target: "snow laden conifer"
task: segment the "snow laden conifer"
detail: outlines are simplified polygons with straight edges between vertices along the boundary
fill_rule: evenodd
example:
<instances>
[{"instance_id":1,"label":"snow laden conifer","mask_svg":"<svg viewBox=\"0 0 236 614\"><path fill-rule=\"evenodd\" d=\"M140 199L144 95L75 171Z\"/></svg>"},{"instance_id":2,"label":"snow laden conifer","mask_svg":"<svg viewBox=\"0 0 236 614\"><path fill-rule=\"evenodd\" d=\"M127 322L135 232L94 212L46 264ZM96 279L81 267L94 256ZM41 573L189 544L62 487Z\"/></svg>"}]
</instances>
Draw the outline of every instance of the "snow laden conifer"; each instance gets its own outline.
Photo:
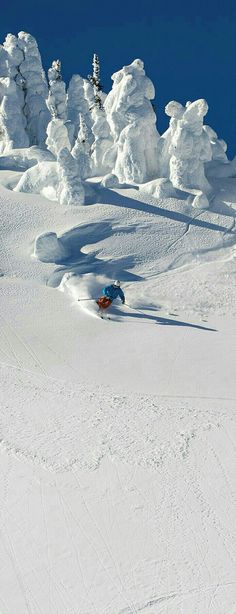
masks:
<instances>
[{"instance_id":1,"label":"snow laden conifer","mask_svg":"<svg viewBox=\"0 0 236 614\"><path fill-rule=\"evenodd\" d=\"M70 142L67 128L64 122L60 119L56 117L52 117L52 118L47 127L47 133L46 144L49 151L56 157L62 148L66 147L70 152L71 148L71 144Z\"/></svg>"},{"instance_id":2,"label":"snow laden conifer","mask_svg":"<svg viewBox=\"0 0 236 614\"><path fill-rule=\"evenodd\" d=\"M14 35L8 35L4 46L0 46L0 154L15 148L29 147L29 140L25 130L26 124L26 120L23 113L24 99L24 95L17 85L16 79L18 75L18 71L16 67L16 63L23 59L23 55L18 48L18 57L16 52L14 56L9 52L13 49L17 50L17 45L12 44L10 50L9 41L13 44Z\"/></svg>"},{"instance_id":3,"label":"snow laden conifer","mask_svg":"<svg viewBox=\"0 0 236 614\"><path fill-rule=\"evenodd\" d=\"M49 120L49 113L46 104L46 99L48 95L48 87L45 74L42 65L41 58L35 38L31 35L25 32L18 33L18 47L23 53L23 59L18 66L19 74L19 79L22 79L25 100L24 111L26 118L27 124L26 128L29 138L30 145L37 145L40 147L45 147L46 127Z\"/></svg>"},{"instance_id":4,"label":"snow laden conifer","mask_svg":"<svg viewBox=\"0 0 236 614\"><path fill-rule=\"evenodd\" d=\"M171 144L172 143L177 126L178 122L182 117L185 111L185 107L180 103L176 101L172 101L166 106L165 110L166 114L170 117L169 127L160 138L158 143L159 157L159 176L165 178L169 178L170 174L170 161L172 153L172 149Z\"/></svg>"},{"instance_id":5,"label":"snow laden conifer","mask_svg":"<svg viewBox=\"0 0 236 614\"><path fill-rule=\"evenodd\" d=\"M203 129L207 134L209 138L211 146L212 154L212 160L216 160L224 163L228 163L228 160L226 152L227 150L227 144L223 139L219 139L219 138L216 132L208 125L203 125Z\"/></svg>"},{"instance_id":6,"label":"snow laden conifer","mask_svg":"<svg viewBox=\"0 0 236 614\"><path fill-rule=\"evenodd\" d=\"M92 75L88 75L88 79L93 88L94 100L94 104L98 106L99 110L103 108L102 97L101 95L102 87L100 79L100 62L99 58L97 54L93 54L93 60L92 64L93 68L93 73Z\"/></svg>"},{"instance_id":7,"label":"snow laden conifer","mask_svg":"<svg viewBox=\"0 0 236 614\"><path fill-rule=\"evenodd\" d=\"M26 82L23 76L20 71L20 66L24 59L24 54L22 50L19 46L19 41L18 37L12 34L8 34L3 44L8 54L9 62L10 73L9 75L11 79L14 79L17 87L17 92L19 99L22 113L23 123L25 130L27 129L27 120L25 112ZM27 138L28 144L29 146L29 138Z\"/></svg>"},{"instance_id":8,"label":"snow laden conifer","mask_svg":"<svg viewBox=\"0 0 236 614\"><path fill-rule=\"evenodd\" d=\"M208 208L209 202L207 197L211 191L211 187L205 176L204 164L212 159L212 153L210 140L208 134L203 128L203 121L208 109L207 103L204 99L200 99L193 102L188 102L183 110L180 110L179 116L174 118L176 121L172 124L173 130L172 136L169 147L170 159L170 181L174 187L191 195L190 200L192 205L197 208L204 209ZM176 115L175 111L177 103L173 101L166 106L166 112L171 118Z\"/></svg>"},{"instance_id":9,"label":"snow laden conifer","mask_svg":"<svg viewBox=\"0 0 236 614\"><path fill-rule=\"evenodd\" d=\"M92 120L90 108L90 105L86 96L85 91L85 81L80 75L76 74L70 79L67 95L67 114L68 118L72 123L74 127L74 143L77 137L80 127L80 115L83 114L83 121L85 122L87 130L87 137L88 141L91 145L94 139L91 128L92 128Z\"/></svg>"},{"instance_id":10,"label":"snow laden conifer","mask_svg":"<svg viewBox=\"0 0 236 614\"><path fill-rule=\"evenodd\" d=\"M61 149L66 147L70 152L71 144L69 137L68 128L66 123L67 117L66 92L66 85L62 79L61 70L61 64L60 60L54 60L51 67L48 71L49 87L49 94L46 103L51 115L51 120L48 124L47 129L47 135L46 144L48 149L57 157Z\"/></svg>"},{"instance_id":11,"label":"snow laden conifer","mask_svg":"<svg viewBox=\"0 0 236 614\"><path fill-rule=\"evenodd\" d=\"M73 148L71 152L73 157L77 160L78 167L79 171L79 174L82 179L85 179L91 176L91 166L90 151L90 147L88 137L88 130L84 118L82 114L80 114L80 127L77 139Z\"/></svg>"},{"instance_id":12,"label":"snow laden conifer","mask_svg":"<svg viewBox=\"0 0 236 614\"><path fill-rule=\"evenodd\" d=\"M158 147L159 135L156 128L156 116L150 101L155 98L155 89L150 79L146 76L143 63L140 59L136 59L128 66L113 74L113 86L104 103L107 118L114 141L114 145L106 155L106 162L109 162L113 172L118 178L120 182L141 183L149 181L158 176L159 172L158 161Z\"/></svg>"},{"instance_id":13,"label":"snow laden conifer","mask_svg":"<svg viewBox=\"0 0 236 614\"><path fill-rule=\"evenodd\" d=\"M102 90L100 79L100 64L98 56L94 53L93 60L93 74L88 76L88 81L85 81L84 86L85 96L88 102L91 113L93 141L91 149L92 175L103 175L109 172L111 169L110 163L105 161L106 152L111 148L113 141L109 125L106 117L106 113L104 107L104 101L106 97Z\"/></svg>"},{"instance_id":14,"label":"snow laden conifer","mask_svg":"<svg viewBox=\"0 0 236 614\"><path fill-rule=\"evenodd\" d=\"M48 71L49 89L49 94L46 103L52 117L55 117L66 121L67 116L66 107L66 85L62 79L61 70L61 64L60 60L54 60L51 67Z\"/></svg>"},{"instance_id":15,"label":"snow laden conifer","mask_svg":"<svg viewBox=\"0 0 236 614\"><path fill-rule=\"evenodd\" d=\"M57 194L60 204L67 206L71 206L82 205L85 203L85 192L79 175L77 162L66 147L59 151L57 158L58 176L58 185Z\"/></svg>"}]
</instances>

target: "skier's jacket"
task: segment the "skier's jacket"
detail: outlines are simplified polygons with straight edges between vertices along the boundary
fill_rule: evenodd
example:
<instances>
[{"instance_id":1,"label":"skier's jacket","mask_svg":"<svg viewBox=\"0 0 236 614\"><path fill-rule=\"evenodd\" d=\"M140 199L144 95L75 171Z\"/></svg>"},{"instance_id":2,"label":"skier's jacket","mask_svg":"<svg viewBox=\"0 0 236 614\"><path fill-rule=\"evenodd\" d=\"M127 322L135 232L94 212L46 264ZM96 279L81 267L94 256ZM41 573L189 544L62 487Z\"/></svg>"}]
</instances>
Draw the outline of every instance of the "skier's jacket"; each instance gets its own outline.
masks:
<instances>
[{"instance_id":1,"label":"skier's jacket","mask_svg":"<svg viewBox=\"0 0 236 614\"><path fill-rule=\"evenodd\" d=\"M112 301L116 299L119 295L123 303L125 301L125 297L123 292L119 286L111 285L103 288L102 293L103 295L107 297Z\"/></svg>"}]
</instances>

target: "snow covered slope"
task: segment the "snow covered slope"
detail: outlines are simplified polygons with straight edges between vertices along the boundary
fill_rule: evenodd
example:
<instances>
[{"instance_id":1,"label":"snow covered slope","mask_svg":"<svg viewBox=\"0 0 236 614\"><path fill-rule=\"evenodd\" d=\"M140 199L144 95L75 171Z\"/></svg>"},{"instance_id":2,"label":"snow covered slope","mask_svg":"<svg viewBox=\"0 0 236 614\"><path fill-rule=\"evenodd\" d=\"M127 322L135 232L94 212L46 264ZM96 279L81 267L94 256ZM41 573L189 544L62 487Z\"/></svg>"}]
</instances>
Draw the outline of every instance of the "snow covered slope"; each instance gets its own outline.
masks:
<instances>
[{"instance_id":1,"label":"snow covered slope","mask_svg":"<svg viewBox=\"0 0 236 614\"><path fill-rule=\"evenodd\" d=\"M0 608L4 614L100 614L234 614L236 589L235 572L235 408L236 390L235 369L236 349L235 230L236 179L214 180L214 193L209 211L196 211L183 200L150 198L135 187L110 190L101 187L97 179L92 183L98 203L64 210L63 206L37 195L14 192L5 186L15 186L21 174L6 170L0 172L1 219L0 223L1 289L0 367L1 391L0 435L1 439L0 505L1 521L0 559L1 565ZM96 318L96 304L89 300L98 296L104 284L116 278L121 279L127 305L113 304L110 322ZM46 233L55 233L60 242L39 239L35 251L35 238Z\"/></svg>"}]
</instances>

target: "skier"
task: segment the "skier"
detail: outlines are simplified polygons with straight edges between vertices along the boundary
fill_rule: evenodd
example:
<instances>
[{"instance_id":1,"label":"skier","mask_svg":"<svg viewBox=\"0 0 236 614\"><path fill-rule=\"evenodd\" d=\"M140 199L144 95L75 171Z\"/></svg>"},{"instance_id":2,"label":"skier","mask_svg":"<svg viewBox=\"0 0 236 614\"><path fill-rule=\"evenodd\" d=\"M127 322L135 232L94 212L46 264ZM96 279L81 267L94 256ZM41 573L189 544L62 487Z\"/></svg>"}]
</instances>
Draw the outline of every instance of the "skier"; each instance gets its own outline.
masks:
<instances>
[{"instance_id":1,"label":"skier","mask_svg":"<svg viewBox=\"0 0 236 614\"><path fill-rule=\"evenodd\" d=\"M112 284L103 288L102 292L102 296L98 298L97 303L99 307L99 316L100 314L103 318L103 311L107 309L118 296L119 296L123 305L125 302L125 296L120 286L120 282L121 281L117 280Z\"/></svg>"}]
</instances>

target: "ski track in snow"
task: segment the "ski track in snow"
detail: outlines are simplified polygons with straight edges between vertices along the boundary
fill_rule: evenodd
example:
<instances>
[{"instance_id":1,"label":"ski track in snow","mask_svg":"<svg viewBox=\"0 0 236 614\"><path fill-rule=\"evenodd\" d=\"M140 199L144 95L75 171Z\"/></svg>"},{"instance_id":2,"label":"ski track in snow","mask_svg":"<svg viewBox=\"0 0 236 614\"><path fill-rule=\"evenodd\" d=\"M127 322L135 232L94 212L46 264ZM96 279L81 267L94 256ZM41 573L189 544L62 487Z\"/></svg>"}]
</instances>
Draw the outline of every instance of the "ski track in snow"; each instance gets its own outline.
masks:
<instances>
[{"instance_id":1,"label":"ski track in snow","mask_svg":"<svg viewBox=\"0 0 236 614\"><path fill-rule=\"evenodd\" d=\"M125 461L157 469L168 461L169 456L185 458L190 452L192 439L198 436L198 432L220 427L221 420L231 420L221 406L217 412L215 408L202 411L192 410L188 400L182 401L183 407L176 409L177 405L181 404L181 400L166 400L144 395L133 395L132 400L129 395L114 395L103 388L89 391L87 387L75 387L52 379L42 380L41 376L19 369L12 369L1 366L2 392L3 408L1 414L1 446L6 450L40 464L54 471L70 470L75 464L84 469L92 469L97 468L105 456L113 456ZM17 404L9 400L9 388L17 401ZM209 405L214 407L216 402L208 400ZM41 405L48 409L42 412ZM9 425L9 411L12 419Z\"/></svg>"}]
</instances>

